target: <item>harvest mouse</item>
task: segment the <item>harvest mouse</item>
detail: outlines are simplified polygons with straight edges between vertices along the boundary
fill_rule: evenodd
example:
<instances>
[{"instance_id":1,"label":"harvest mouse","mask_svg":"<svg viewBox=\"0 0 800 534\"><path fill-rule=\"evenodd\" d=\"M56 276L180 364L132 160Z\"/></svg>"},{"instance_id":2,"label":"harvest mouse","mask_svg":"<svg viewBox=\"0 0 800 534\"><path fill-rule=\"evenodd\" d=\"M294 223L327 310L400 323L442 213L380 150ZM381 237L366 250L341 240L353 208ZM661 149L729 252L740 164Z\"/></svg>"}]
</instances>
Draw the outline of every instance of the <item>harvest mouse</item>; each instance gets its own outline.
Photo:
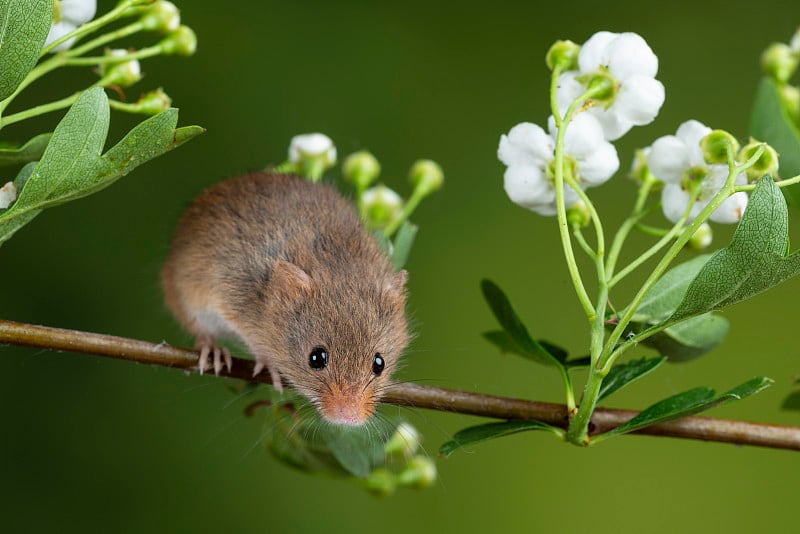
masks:
<instances>
[{"instance_id":1,"label":"harvest mouse","mask_svg":"<svg viewBox=\"0 0 800 534\"><path fill-rule=\"evenodd\" d=\"M176 230L168 258L161 272L166 303L184 327L196 336L201 373L213 358L214 372L219 373L224 362L230 370L231 358L227 349L214 344L217 338L232 338L245 343L255 359L255 375L268 367L274 387L282 391L282 378L311 400L325 419L338 424L359 425L371 417L409 338L405 313L405 270L394 273L389 259L362 224L353 206L330 186L285 174L253 173L219 183L201 193L183 215Z\"/></svg>"}]
</instances>

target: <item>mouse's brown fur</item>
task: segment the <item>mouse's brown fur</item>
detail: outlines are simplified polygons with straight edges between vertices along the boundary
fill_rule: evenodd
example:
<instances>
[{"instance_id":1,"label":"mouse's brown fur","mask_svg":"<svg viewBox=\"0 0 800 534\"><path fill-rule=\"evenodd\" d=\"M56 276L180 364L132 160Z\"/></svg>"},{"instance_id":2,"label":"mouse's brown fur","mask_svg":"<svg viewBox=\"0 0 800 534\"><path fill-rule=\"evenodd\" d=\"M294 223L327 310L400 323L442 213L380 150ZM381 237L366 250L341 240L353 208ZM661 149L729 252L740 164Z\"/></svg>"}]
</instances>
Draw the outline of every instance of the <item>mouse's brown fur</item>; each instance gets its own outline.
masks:
<instances>
[{"instance_id":1,"label":"mouse's brown fur","mask_svg":"<svg viewBox=\"0 0 800 534\"><path fill-rule=\"evenodd\" d=\"M219 183L200 194L186 211L179 224L162 275L166 301L180 322L196 336L206 358L213 353L217 372L229 354L213 345L215 337L236 337L247 345L256 360L258 370L269 366L275 386L280 389L281 376L312 401L326 419L343 424L359 424L370 418L408 340L405 312L405 270L394 274L389 260L362 225L352 205L328 185L317 184L289 175L254 173ZM316 371L309 366L309 354L317 347L324 347L328 354L328 366ZM378 352L385 362L385 368L377 376L373 371L373 359Z\"/></svg>"}]
</instances>

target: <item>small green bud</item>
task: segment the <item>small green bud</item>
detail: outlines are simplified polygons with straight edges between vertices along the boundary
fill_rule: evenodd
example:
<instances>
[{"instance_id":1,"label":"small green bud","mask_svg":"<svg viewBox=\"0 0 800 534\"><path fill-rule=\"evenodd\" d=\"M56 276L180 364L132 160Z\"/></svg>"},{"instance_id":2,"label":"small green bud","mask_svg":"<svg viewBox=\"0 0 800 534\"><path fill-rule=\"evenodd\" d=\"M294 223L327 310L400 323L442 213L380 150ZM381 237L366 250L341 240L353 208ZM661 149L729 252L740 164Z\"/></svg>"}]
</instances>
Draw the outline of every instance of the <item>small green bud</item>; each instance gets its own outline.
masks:
<instances>
[{"instance_id":1,"label":"small green bud","mask_svg":"<svg viewBox=\"0 0 800 534\"><path fill-rule=\"evenodd\" d=\"M402 198L395 192L383 184L380 184L365 191L358 200L360 209L362 216L370 227L383 227L389 224L395 219L401 215L403 204Z\"/></svg>"},{"instance_id":2,"label":"small green bud","mask_svg":"<svg viewBox=\"0 0 800 534\"><path fill-rule=\"evenodd\" d=\"M567 220L572 228L577 225L580 229L588 226L591 220L591 214L583 201L580 200L568 208L567 209Z\"/></svg>"},{"instance_id":3,"label":"small green bud","mask_svg":"<svg viewBox=\"0 0 800 534\"><path fill-rule=\"evenodd\" d=\"M738 162L744 162L753 157L758 149L763 146L765 149L754 165L746 170L747 180L751 183L756 181L765 175L769 175L776 179L778 177L777 173L779 168L779 160L777 152L770 145L751 139L751 142L746 145L741 149L737 158Z\"/></svg>"},{"instance_id":4,"label":"small green bud","mask_svg":"<svg viewBox=\"0 0 800 534\"><path fill-rule=\"evenodd\" d=\"M142 95L136 103L141 113L149 115L155 115L169 108L172 102L170 97L164 92L162 88L159 88Z\"/></svg>"},{"instance_id":5,"label":"small green bud","mask_svg":"<svg viewBox=\"0 0 800 534\"><path fill-rule=\"evenodd\" d=\"M800 90L797 86L786 84L779 87L779 97L783 107L791 119L800 127Z\"/></svg>"},{"instance_id":6,"label":"small green bud","mask_svg":"<svg viewBox=\"0 0 800 534\"><path fill-rule=\"evenodd\" d=\"M379 176L381 169L379 162L369 151L359 151L348 156L343 163L343 172L345 179L354 184L358 191L363 191L373 183Z\"/></svg>"},{"instance_id":7,"label":"small green bud","mask_svg":"<svg viewBox=\"0 0 800 534\"><path fill-rule=\"evenodd\" d=\"M782 84L787 82L795 71L798 65L798 57L792 50L789 45L782 43L773 43L762 53L761 60L762 70L769 76L778 83Z\"/></svg>"},{"instance_id":8,"label":"small green bud","mask_svg":"<svg viewBox=\"0 0 800 534\"><path fill-rule=\"evenodd\" d=\"M705 161L710 164L720 163L727 164L728 160L728 153L734 155L740 150L740 145L734 136L723 130L714 130L701 139L700 145Z\"/></svg>"},{"instance_id":9,"label":"small green bud","mask_svg":"<svg viewBox=\"0 0 800 534\"><path fill-rule=\"evenodd\" d=\"M412 456L418 449L420 445L420 434L412 425L406 422L401 422L398 426L395 432L385 444L384 447L385 454L388 456L401 457L406 458Z\"/></svg>"},{"instance_id":10,"label":"small green bud","mask_svg":"<svg viewBox=\"0 0 800 534\"><path fill-rule=\"evenodd\" d=\"M129 87L142 79L140 63L135 59L125 59L118 62L104 63L99 66L99 73L105 85L117 85L121 87ZM123 57L128 55L130 51L123 49L106 49L105 54L106 57Z\"/></svg>"},{"instance_id":11,"label":"small green bud","mask_svg":"<svg viewBox=\"0 0 800 534\"><path fill-rule=\"evenodd\" d=\"M151 5L144 13L140 20L145 30L150 31L157 31L163 33L175 32L180 27L180 16L178 8L172 2L161 0Z\"/></svg>"},{"instance_id":12,"label":"small green bud","mask_svg":"<svg viewBox=\"0 0 800 534\"><path fill-rule=\"evenodd\" d=\"M444 181L444 176L442 168L436 162L427 159L423 159L415 162L411 168L409 174L409 180L414 189L414 194L422 198L441 188Z\"/></svg>"},{"instance_id":13,"label":"small green bud","mask_svg":"<svg viewBox=\"0 0 800 534\"><path fill-rule=\"evenodd\" d=\"M386 497L394 493L397 485L396 478L392 472L385 468L380 467L373 470L366 478L365 483L368 490L373 494L380 497Z\"/></svg>"},{"instance_id":14,"label":"small green bud","mask_svg":"<svg viewBox=\"0 0 800 534\"><path fill-rule=\"evenodd\" d=\"M607 108L613 103L618 91L618 85L616 80L608 71L598 71L579 76L576 79L587 87L587 89L593 91L591 98L592 101Z\"/></svg>"},{"instance_id":15,"label":"small green bud","mask_svg":"<svg viewBox=\"0 0 800 534\"><path fill-rule=\"evenodd\" d=\"M796 56L800 56L800 28L799 26L793 35L790 41L789 46L792 51Z\"/></svg>"},{"instance_id":16,"label":"small green bud","mask_svg":"<svg viewBox=\"0 0 800 534\"><path fill-rule=\"evenodd\" d=\"M400 485L413 487L419 489L428 487L434 484L437 478L437 470L435 464L430 458L423 456L416 456L411 458L403 470L397 476L397 481Z\"/></svg>"},{"instance_id":17,"label":"small green bud","mask_svg":"<svg viewBox=\"0 0 800 534\"><path fill-rule=\"evenodd\" d=\"M160 43L163 53L167 55L175 55L190 56L196 51L197 43L197 39L193 30L187 26L181 24L177 29L166 36Z\"/></svg>"},{"instance_id":18,"label":"small green bud","mask_svg":"<svg viewBox=\"0 0 800 534\"><path fill-rule=\"evenodd\" d=\"M558 40L551 46L546 55L546 64L550 71L553 71L556 66L560 67L562 71L577 69L577 57L581 46L569 40Z\"/></svg>"},{"instance_id":19,"label":"small green bud","mask_svg":"<svg viewBox=\"0 0 800 534\"><path fill-rule=\"evenodd\" d=\"M690 248L694 250L702 250L711 245L713 238L713 232L711 227L707 222L703 222L698 228L687 243Z\"/></svg>"}]
</instances>

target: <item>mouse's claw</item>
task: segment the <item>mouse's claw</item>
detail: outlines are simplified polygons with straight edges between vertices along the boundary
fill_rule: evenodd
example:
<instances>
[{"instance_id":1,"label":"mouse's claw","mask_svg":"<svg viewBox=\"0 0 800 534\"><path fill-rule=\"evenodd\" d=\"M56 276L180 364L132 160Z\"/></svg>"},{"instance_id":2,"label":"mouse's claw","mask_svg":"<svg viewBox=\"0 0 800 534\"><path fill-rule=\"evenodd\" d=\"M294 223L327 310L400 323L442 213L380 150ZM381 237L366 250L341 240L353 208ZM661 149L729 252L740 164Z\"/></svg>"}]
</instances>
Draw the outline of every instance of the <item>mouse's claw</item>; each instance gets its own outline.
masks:
<instances>
[{"instance_id":1,"label":"mouse's claw","mask_svg":"<svg viewBox=\"0 0 800 534\"><path fill-rule=\"evenodd\" d=\"M200 351L198 364L198 368L201 375L209 368L209 357L213 358L213 367L215 375L219 375L223 367L223 361L229 373L232 367L232 358L229 349L215 344L213 338L209 336L199 336L194 347Z\"/></svg>"},{"instance_id":2,"label":"mouse's claw","mask_svg":"<svg viewBox=\"0 0 800 534\"><path fill-rule=\"evenodd\" d=\"M269 369L270 376L273 386L279 394L283 391L282 383L280 375L274 367L275 366L270 366ZM256 360L254 363L254 370L253 375L254 377L261 373L266 366L263 362Z\"/></svg>"}]
</instances>

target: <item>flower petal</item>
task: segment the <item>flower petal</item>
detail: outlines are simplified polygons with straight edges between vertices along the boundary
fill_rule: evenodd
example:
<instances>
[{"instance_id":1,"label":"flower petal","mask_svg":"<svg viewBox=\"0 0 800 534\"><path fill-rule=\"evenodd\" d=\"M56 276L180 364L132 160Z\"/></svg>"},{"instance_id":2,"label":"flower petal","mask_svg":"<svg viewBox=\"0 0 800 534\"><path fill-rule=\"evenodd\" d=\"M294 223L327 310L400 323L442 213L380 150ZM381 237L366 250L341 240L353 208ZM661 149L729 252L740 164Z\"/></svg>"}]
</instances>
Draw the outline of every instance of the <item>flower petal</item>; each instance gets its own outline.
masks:
<instances>
[{"instance_id":1,"label":"flower petal","mask_svg":"<svg viewBox=\"0 0 800 534\"><path fill-rule=\"evenodd\" d=\"M686 210L690 198L688 192L684 191L682 187L678 184L672 184L668 183L663 186L661 199L662 205L662 210L666 218L672 222L675 223L682 217Z\"/></svg>"},{"instance_id":2,"label":"flower petal","mask_svg":"<svg viewBox=\"0 0 800 534\"><path fill-rule=\"evenodd\" d=\"M605 139L609 141L614 141L620 138L628 132L633 127L633 123L624 119L612 109L607 110L600 107L592 107L587 112L596 118L602 127Z\"/></svg>"},{"instance_id":3,"label":"flower petal","mask_svg":"<svg viewBox=\"0 0 800 534\"><path fill-rule=\"evenodd\" d=\"M676 132L676 136L684 142L689 150L689 166L701 166L706 164L700 146L700 142L702 138L709 134L712 130L699 121L693 120L689 120L681 124Z\"/></svg>"},{"instance_id":4,"label":"flower petal","mask_svg":"<svg viewBox=\"0 0 800 534\"><path fill-rule=\"evenodd\" d=\"M618 80L624 83L630 76L640 75L652 78L658 73L658 59L644 39L638 34L631 32L621 33L607 45L605 55L608 59L607 65L611 74Z\"/></svg>"},{"instance_id":5,"label":"flower petal","mask_svg":"<svg viewBox=\"0 0 800 534\"><path fill-rule=\"evenodd\" d=\"M499 160L508 166L529 165L542 167L553 157L554 145L553 139L539 126L525 121L513 127L507 135L502 135L500 141L497 154Z\"/></svg>"},{"instance_id":6,"label":"flower petal","mask_svg":"<svg viewBox=\"0 0 800 534\"><path fill-rule=\"evenodd\" d=\"M559 114L563 117L568 108L573 102L578 97L585 91L585 87L575 78L580 74L576 71L567 71L560 75L557 82L556 97L556 101Z\"/></svg>"},{"instance_id":7,"label":"flower petal","mask_svg":"<svg viewBox=\"0 0 800 534\"><path fill-rule=\"evenodd\" d=\"M601 65L604 66L608 65L608 59L607 50L608 46L619 34L606 31L600 31L591 36L581 47L578 57L578 66L581 73L589 73L598 70Z\"/></svg>"},{"instance_id":8,"label":"flower petal","mask_svg":"<svg viewBox=\"0 0 800 534\"><path fill-rule=\"evenodd\" d=\"M550 183L546 178L543 169L537 166L527 165L508 166L504 174L504 189L511 200L520 206L531 209L536 206L553 202L555 198L555 192Z\"/></svg>"},{"instance_id":9,"label":"flower petal","mask_svg":"<svg viewBox=\"0 0 800 534\"><path fill-rule=\"evenodd\" d=\"M749 198L745 192L737 192L728 198L710 215L709 219L715 222L725 224L730 224L739 222L746 208Z\"/></svg>"},{"instance_id":10,"label":"flower petal","mask_svg":"<svg viewBox=\"0 0 800 534\"><path fill-rule=\"evenodd\" d=\"M77 26L67 21L61 20L63 21L53 24L51 27L45 42L45 46L59 39L65 35L76 29ZM75 39L69 39L52 50L53 53L69 49Z\"/></svg>"},{"instance_id":11,"label":"flower petal","mask_svg":"<svg viewBox=\"0 0 800 534\"><path fill-rule=\"evenodd\" d=\"M62 0L60 9L61 11L62 20L70 22L76 27L81 25L93 19L96 13L96 0Z\"/></svg>"},{"instance_id":12,"label":"flower petal","mask_svg":"<svg viewBox=\"0 0 800 534\"><path fill-rule=\"evenodd\" d=\"M613 104L609 110L616 113L623 119L635 125L643 125L648 124L654 120L664 102L665 92L663 84L659 81L651 77L639 75L632 75L621 84L620 90Z\"/></svg>"},{"instance_id":13,"label":"flower petal","mask_svg":"<svg viewBox=\"0 0 800 534\"><path fill-rule=\"evenodd\" d=\"M577 162L577 170L579 181L587 187L591 187L600 185L604 183L614 175L619 168L620 164L617 152L614 146L610 142L605 142L600 144L592 154L586 158Z\"/></svg>"},{"instance_id":14,"label":"flower petal","mask_svg":"<svg viewBox=\"0 0 800 534\"><path fill-rule=\"evenodd\" d=\"M585 158L591 155L605 140L602 127L598 121L593 115L586 112L583 112L576 115L568 125L564 141L564 150L565 154L573 157L579 159ZM557 131L555 123L555 118L551 115L548 119L548 128L554 140L557 136Z\"/></svg>"},{"instance_id":15,"label":"flower petal","mask_svg":"<svg viewBox=\"0 0 800 534\"><path fill-rule=\"evenodd\" d=\"M677 184L681 179L684 173L689 167L689 152L684 142L676 136L668 135L657 139L652 145L647 156L647 162L650 172L657 178L665 183Z\"/></svg>"}]
</instances>

